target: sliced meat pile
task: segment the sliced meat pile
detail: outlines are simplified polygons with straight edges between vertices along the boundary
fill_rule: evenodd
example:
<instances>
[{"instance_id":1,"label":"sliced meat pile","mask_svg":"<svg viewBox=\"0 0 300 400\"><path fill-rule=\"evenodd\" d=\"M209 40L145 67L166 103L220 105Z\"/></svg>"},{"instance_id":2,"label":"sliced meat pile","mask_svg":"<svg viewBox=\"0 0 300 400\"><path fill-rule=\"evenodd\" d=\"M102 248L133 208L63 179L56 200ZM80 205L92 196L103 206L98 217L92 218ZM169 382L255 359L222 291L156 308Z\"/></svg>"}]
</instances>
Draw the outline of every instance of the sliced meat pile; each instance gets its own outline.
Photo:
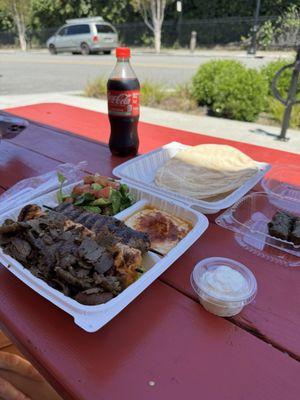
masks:
<instances>
[{"instance_id":1,"label":"sliced meat pile","mask_svg":"<svg viewBox=\"0 0 300 400\"><path fill-rule=\"evenodd\" d=\"M151 245L149 236L145 233L137 231L129 227L122 221L110 216L106 216L98 214L94 214L86 211L79 207L74 206L69 203L65 202L57 206L54 210L64 215L73 221L81 224L96 233L97 237L99 240L112 243L121 243L140 250L143 253L149 250Z\"/></svg>"},{"instance_id":2,"label":"sliced meat pile","mask_svg":"<svg viewBox=\"0 0 300 400\"><path fill-rule=\"evenodd\" d=\"M18 261L33 274L46 282L51 286L83 304L92 305L104 303L116 296L137 278L142 259L142 250L147 249L149 238L143 237L146 243L142 245L142 239L134 243L139 243L139 248L131 245L135 242L129 233L126 237L129 244L111 238L102 241L102 236L86 226L57 211L44 212L37 205L28 205L21 210L17 222L9 219L0 227L0 244L4 251ZM138 232L131 230L133 236ZM110 216L105 225L109 225Z\"/></svg>"}]
</instances>

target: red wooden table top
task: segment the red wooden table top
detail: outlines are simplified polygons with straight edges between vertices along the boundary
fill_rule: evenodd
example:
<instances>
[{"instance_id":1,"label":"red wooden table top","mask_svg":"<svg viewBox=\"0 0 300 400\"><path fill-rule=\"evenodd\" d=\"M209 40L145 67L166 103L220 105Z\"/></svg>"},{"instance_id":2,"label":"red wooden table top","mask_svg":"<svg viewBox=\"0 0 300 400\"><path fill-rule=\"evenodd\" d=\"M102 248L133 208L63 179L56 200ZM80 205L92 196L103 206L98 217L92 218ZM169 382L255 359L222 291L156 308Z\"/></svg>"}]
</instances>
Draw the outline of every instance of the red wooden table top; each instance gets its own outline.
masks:
<instances>
[{"instance_id":1,"label":"red wooden table top","mask_svg":"<svg viewBox=\"0 0 300 400\"><path fill-rule=\"evenodd\" d=\"M104 328L93 334L86 333L75 325L70 317L21 283L7 271L0 268L1 323L3 328L66 399L131 398L179 399L204 395L211 399L298 399L300 390L299 375L300 344L299 288L300 270L279 267L249 253L238 245L230 232L220 228L212 221L208 230L165 274ZM21 135L0 145L0 183L5 189L21 179L53 169L59 162L88 160L88 170L110 175L113 167L124 161L111 156L107 148L99 143L43 126L30 125ZM245 308L238 317L227 320L210 315L198 305L189 284L190 271L198 260L212 255L229 257L239 260L251 268L258 280L258 294L255 302ZM210 143L231 143L259 161L299 163L300 156L235 142L231 142L141 123L140 130L142 152L174 140L190 144ZM31 117L42 122L69 129L88 136L98 131L107 135L106 115L62 105L38 105L23 109L13 110L14 114ZM99 138L105 140L101 133Z\"/></svg>"}]
</instances>

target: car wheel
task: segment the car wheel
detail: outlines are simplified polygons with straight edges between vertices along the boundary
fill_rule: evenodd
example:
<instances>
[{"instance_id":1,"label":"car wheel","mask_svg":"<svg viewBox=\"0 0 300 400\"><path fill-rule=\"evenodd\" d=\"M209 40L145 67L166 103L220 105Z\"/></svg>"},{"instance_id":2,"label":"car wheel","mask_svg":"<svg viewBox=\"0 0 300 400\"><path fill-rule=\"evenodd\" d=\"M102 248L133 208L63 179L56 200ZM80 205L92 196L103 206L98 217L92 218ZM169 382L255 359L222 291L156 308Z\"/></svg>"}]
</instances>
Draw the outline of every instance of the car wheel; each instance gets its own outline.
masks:
<instances>
[{"instance_id":1,"label":"car wheel","mask_svg":"<svg viewBox=\"0 0 300 400\"><path fill-rule=\"evenodd\" d=\"M55 46L56 45L50 44L49 47L49 51L52 55L56 55L57 54L57 50Z\"/></svg>"},{"instance_id":2,"label":"car wheel","mask_svg":"<svg viewBox=\"0 0 300 400\"><path fill-rule=\"evenodd\" d=\"M107 50L103 51L103 54L107 55L111 54L111 50Z\"/></svg>"},{"instance_id":3,"label":"car wheel","mask_svg":"<svg viewBox=\"0 0 300 400\"><path fill-rule=\"evenodd\" d=\"M89 46L85 43L82 43L80 47L81 49L81 54L84 55L88 55L90 52Z\"/></svg>"}]
</instances>

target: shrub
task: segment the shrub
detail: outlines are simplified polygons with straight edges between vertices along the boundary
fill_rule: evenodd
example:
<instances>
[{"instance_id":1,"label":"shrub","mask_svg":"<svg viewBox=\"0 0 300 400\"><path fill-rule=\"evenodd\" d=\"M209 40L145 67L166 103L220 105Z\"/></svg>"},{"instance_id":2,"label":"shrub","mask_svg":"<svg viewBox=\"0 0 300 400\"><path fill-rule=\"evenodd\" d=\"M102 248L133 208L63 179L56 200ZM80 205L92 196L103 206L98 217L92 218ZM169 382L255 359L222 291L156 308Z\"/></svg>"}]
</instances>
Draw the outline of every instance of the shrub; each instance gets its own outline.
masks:
<instances>
[{"instance_id":1,"label":"shrub","mask_svg":"<svg viewBox=\"0 0 300 400\"><path fill-rule=\"evenodd\" d=\"M167 97L167 93L166 90L162 84L154 84L147 80L145 80L141 85L141 94L140 92L141 100L141 105L148 106L153 106L158 105Z\"/></svg>"},{"instance_id":2,"label":"shrub","mask_svg":"<svg viewBox=\"0 0 300 400\"><path fill-rule=\"evenodd\" d=\"M248 121L250 122L255 121L259 114L265 109L267 94L267 86L265 81L259 72L254 69L245 69L234 75L230 75L226 72L221 73L215 87L215 98L212 107L213 110L217 115L239 120Z\"/></svg>"},{"instance_id":3,"label":"shrub","mask_svg":"<svg viewBox=\"0 0 300 400\"><path fill-rule=\"evenodd\" d=\"M246 121L254 121L260 113L265 108L268 90L266 80L262 77L261 73L254 69L249 69L239 62L232 60L221 60L209 62L201 66L193 79L193 87L192 92L194 96L201 105L206 105L218 116Z\"/></svg>"},{"instance_id":4,"label":"shrub","mask_svg":"<svg viewBox=\"0 0 300 400\"><path fill-rule=\"evenodd\" d=\"M274 119L274 121L281 123L283 118L285 108L284 105L277 100L273 98L269 98L269 112L270 116ZM300 104L293 106L290 120L290 124L289 124L291 128L299 128L300 126Z\"/></svg>"},{"instance_id":5,"label":"shrub","mask_svg":"<svg viewBox=\"0 0 300 400\"><path fill-rule=\"evenodd\" d=\"M107 78L103 76L101 76L92 81L88 82L84 89L84 95L87 97L91 97L100 98L104 96L106 96L107 90Z\"/></svg>"},{"instance_id":6,"label":"shrub","mask_svg":"<svg viewBox=\"0 0 300 400\"><path fill-rule=\"evenodd\" d=\"M215 86L216 82L219 78L220 74L223 72L233 75L244 69L243 65L239 62L234 60L214 60L206 63L200 66L198 70L194 76L192 80L192 95L200 105L205 105L210 106L213 104L215 96Z\"/></svg>"},{"instance_id":7,"label":"shrub","mask_svg":"<svg viewBox=\"0 0 300 400\"><path fill-rule=\"evenodd\" d=\"M284 60L278 60L276 61L270 62L261 69L261 72L268 85L269 94L272 95L271 88L271 84L274 77L279 70L282 67L292 63L294 61L288 60L290 61ZM288 91L292 74L292 68L285 70L277 82L277 87L281 96L284 98L288 97L287 96Z\"/></svg>"}]
</instances>

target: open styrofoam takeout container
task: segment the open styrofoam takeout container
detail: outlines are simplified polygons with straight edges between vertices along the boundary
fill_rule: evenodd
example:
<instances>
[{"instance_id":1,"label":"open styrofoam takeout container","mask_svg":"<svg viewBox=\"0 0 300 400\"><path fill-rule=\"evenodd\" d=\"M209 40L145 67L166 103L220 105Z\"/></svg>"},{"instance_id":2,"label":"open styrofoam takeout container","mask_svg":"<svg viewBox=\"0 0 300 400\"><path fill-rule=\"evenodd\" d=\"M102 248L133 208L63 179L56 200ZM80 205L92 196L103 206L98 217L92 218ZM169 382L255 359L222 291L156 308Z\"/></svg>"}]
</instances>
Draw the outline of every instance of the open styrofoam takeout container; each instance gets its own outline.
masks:
<instances>
[{"instance_id":1,"label":"open styrofoam takeout container","mask_svg":"<svg viewBox=\"0 0 300 400\"><path fill-rule=\"evenodd\" d=\"M36 277L13 258L3 253L0 247L0 262L22 281L35 291L69 314L74 318L76 324L86 331L91 332L96 331L102 327L121 311L143 291L173 263L177 259L204 233L208 226L208 220L204 215L194 210L187 206L175 201L166 199L163 195L155 194L151 194L149 191L140 189L132 184L128 184L131 193L135 196L137 200L135 204L118 214L114 216L120 220L124 220L132 214L148 205L164 210L175 216L191 223L193 227L189 233L165 256L161 257L151 252L146 253L144 257L142 266L146 271L139 279L128 287L116 297L104 304L89 306L81 304L55 289L50 287L47 283ZM31 202L41 206L46 205L50 207L54 207L58 204L56 198L57 190L37 198ZM6 218L16 219L22 206L18 206L9 212L0 216L0 223L2 224ZM64 189L64 193L71 193L73 187L82 181L68 186Z\"/></svg>"},{"instance_id":2,"label":"open styrofoam takeout container","mask_svg":"<svg viewBox=\"0 0 300 400\"><path fill-rule=\"evenodd\" d=\"M173 157L180 151L192 147L176 142L172 142L159 148L121 164L113 170L113 174L121 179L126 183L133 183L140 188L149 190L153 193L163 194L164 196L183 203L191 208L206 214L213 214L231 206L240 199L259 182L271 167L268 163L256 162L258 169L257 173L250 178L241 186L222 199L215 201L209 201L194 199L183 195L160 187L155 184L156 170Z\"/></svg>"}]
</instances>

